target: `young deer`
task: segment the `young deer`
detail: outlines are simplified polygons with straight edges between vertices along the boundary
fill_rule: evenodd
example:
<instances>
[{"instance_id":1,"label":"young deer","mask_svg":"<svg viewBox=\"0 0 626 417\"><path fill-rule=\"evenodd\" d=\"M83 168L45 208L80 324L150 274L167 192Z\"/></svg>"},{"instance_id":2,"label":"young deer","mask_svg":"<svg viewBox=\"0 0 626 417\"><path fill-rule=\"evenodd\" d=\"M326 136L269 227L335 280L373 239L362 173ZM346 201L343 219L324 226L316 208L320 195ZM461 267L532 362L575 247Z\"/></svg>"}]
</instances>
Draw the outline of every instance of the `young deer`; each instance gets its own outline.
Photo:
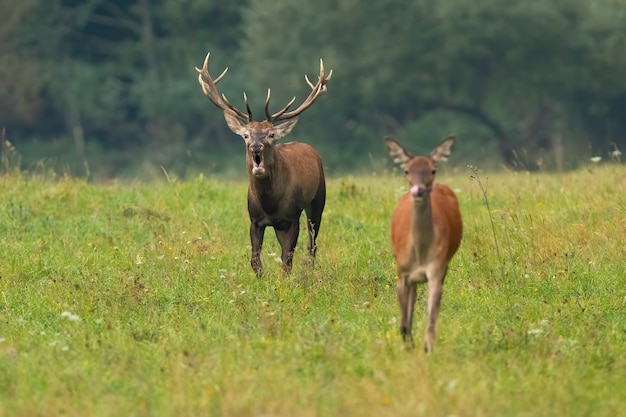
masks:
<instances>
[{"instance_id":1,"label":"young deer","mask_svg":"<svg viewBox=\"0 0 626 417\"><path fill-rule=\"evenodd\" d=\"M401 199L393 215L391 222L391 240L398 273L397 291L401 314L400 331L405 342L411 347L413 346L412 325L416 295L417 283L428 283L428 319L424 348L426 352L432 352L435 344L435 326L440 307L444 281L450 261L460 245L462 234L462 222L457 198L451 188L441 184L433 184L438 163L447 160L452 151L454 140L452 135L446 139L427 156L413 156L394 140L387 137L385 143L391 157L402 166L410 186L409 190Z\"/></svg>"},{"instance_id":2,"label":"young deer","mask_svg":"<svg viewBox=\"0 0 626 417\"><path fill-rule=\"evenodd\" d=\"M279 139L290 133L297 121L296 117L314 103L327 89L326 85L332 76L332 70L325 76L323 63L320 59L320 72L317 83L313 85L305 74L305 79L312 91L300 106L291 111L287 111L295 101L295 97L281 110L273 114L269 113L270 90L268 90L265 106L266 121L254 122L245 92L244 98L247 114L233 107L224 95L218 92L216 86L226 73L228 67L214 81L208 71L209 52L206 57L202 69L197 68L199 82L204 93L212 103L222 110L229 128L244 139L246 146L246 158L249 181L248 194L248 209L250 218L251 265L257 276L262 275L262 265L260 257L266 226L273 226L282 251L281 257L284 272L291 272L292 260L299 233L299 221L302 211L306 211L309 240L308 251L313 259L316 252L316 241L325 204L326 189L324 173L321 158L311 146L303 143L291 142L283 144L275 144ZM288 120L280 124L274 124L283 120Z\"/></svg>"}]
</instances>

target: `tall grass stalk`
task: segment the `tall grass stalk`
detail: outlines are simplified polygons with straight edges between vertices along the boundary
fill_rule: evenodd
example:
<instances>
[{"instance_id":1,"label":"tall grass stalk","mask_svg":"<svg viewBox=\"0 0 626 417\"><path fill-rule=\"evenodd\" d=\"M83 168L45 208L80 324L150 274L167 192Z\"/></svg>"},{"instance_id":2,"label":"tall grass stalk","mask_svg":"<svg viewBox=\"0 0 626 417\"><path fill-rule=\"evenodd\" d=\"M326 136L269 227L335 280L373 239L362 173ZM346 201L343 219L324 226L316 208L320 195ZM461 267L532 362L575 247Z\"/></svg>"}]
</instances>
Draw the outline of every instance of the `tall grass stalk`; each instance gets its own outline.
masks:
<instances>
[{"instance_id":1,"label":"tall grass stalk","mask_svg":"<svg viewBox=\"0 0 626 417\"><path fill-rule=\"evenodd\" d=\"M490 222L492 235L493 237L495 250L499 266L500 266L500 271L502 278L504 275L504 266L502 260L498 243L497 235L493 219L493 215L490 207L487 189L488 181L488 177L486 177L484 185L480 177L478 168L472 165L467 166L472 172L470 179L474 180L478 185L481 191L487 210Z\"/></svg>"}]
</instances>

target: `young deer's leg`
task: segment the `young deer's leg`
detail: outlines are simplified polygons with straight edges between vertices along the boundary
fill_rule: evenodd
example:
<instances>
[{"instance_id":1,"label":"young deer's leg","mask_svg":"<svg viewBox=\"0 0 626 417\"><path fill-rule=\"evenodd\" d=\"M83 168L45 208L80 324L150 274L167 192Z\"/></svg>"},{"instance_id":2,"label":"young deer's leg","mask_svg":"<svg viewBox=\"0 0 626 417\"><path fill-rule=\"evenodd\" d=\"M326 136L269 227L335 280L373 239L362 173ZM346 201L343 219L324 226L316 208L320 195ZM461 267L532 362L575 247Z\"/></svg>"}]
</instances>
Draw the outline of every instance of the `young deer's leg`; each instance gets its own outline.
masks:
<instances>
[{"instance_id":1,"label":"young deer's leg","mask_svg":"<svg viewBox=\"0 0 626 417\"><path fill-rule=\"evenodd\" d=\"M425 344L424 349L426 353L433 353L435 342L435 327L440 308L441 300L443 292L443 283L447 268L442 271L429 278L428 283L428 288L429 292L428 299L428 319L425 337Z\"/></svg>"},{"instance_id":2,"label":"young deer's leg","mask_svg":"<svg viewBox=\"0 0 626 417\"><path fill-rule=\"evenodd\" d=\"M289 273L292 268L292 261L299 233L299 221L295 221L291 222L287 228L283 230L275 230L277 238L281 246L282 252L281 257L283 265L283 273Z\"/></svg>"},{"instance_id":3,"label":"young deer's leg","mask_svg":"<svg viewBox=\"0 0 626 417\"><path fill-rule=\"evenodd\" d=\"M412 303L414 304L415 300L415 296L411 296L412 292L414 295L416 291L414 284L409 284L407 278L407 274L399 274L397 285L397 292L401 313L400 331L404 342L411 348L413 347L412 324L412 320L413 308Z\"/></svg>"},{"instance_id":4,"label":"young deer's leg","mask_svg":"<svg viewBox=\"0 0 626 417\"><path fill-rule=\"evenodd\" d=\"M251 254L251 265L258 278L262 275L262 265L260 257L264 236L265 226L260 226L253 221L252 221L250 226Z\"/></svg>"},{"instance_id":5,"label":"young deer's leg","mask_svg":"<svg viewBox=\"0 0 626 417\"><path fill-rule=\"evenodd\" d=\"M414 347L414 341L412 335L412 326L417 293L417 284L413 282L409 281L407 289L408 293L407 308L407 324L409 331L410 338L410 342L409 347L412 348Z\"/></svg>"}]
</instances>

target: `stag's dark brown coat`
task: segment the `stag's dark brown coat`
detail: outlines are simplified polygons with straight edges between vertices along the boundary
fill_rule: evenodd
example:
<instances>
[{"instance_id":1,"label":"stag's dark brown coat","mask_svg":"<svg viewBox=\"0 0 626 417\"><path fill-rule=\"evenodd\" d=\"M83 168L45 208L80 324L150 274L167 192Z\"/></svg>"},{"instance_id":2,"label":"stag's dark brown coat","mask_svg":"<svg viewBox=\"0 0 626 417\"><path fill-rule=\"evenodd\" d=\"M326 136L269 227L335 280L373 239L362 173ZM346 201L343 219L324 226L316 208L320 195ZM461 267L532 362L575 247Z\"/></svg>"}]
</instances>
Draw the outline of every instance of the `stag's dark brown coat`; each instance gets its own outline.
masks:
<instances>
[{"instance_id":1,"label":"stag's dark brown coat","mask_svg":"<svg viewBox=\"0 0 626 417\"><path fill-rule=\"evenodd\" d=\"M231 105L226 98L218 93L216 85L225 74L226 70L214 81L208 72L208 63L209 55L207 55L202 69L196 68L199 74L198 79L204 92L213 103L224 111L224 117L230 129L243 138L246 145L246 160L249 179L248 198L248 209L250 218L251 266L259 277L263 271L260 257L266 226L273 226L282 250L283 271L288 272L292 270L292 261L299 234L299 222L303 209L307 217L307 230L309 237L308 252L313 258L316 253L316 239L319 231L325 203L326 191L324 173L321 158L315 150L307 144L294 142L279 144L275 143L290 132L297 122L297 116L310 106L321 95L326 92L326 84L332 76L332 70L325 78L323 63L320 59L320 74L315 86L305 77L312 91L302 104L294 110L287 111L296 99L294 98L283 109L271 115L268 109L270 96L269 89L265 105L266 121L258 122L253 121L247 98L244 92L247 115ZM274 123L285 119L285 123Z\"/></svg>"}]
</instances>

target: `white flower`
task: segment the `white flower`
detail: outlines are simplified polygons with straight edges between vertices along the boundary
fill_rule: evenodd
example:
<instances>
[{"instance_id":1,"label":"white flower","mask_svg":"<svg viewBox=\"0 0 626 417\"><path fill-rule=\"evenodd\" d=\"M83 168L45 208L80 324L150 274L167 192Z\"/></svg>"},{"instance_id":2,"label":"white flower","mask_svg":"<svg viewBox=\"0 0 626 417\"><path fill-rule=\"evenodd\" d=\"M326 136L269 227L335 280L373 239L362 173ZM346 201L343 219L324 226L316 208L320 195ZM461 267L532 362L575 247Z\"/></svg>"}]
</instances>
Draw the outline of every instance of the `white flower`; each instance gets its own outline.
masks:
<instances>
[{"instance_id":1,"label":"white flower","mask_svg":"<svg viewBox=\"0 0 626 417\"><path fill-rule=\"evenodd\" d=\"M599 163L597 162L601 161L602 157L598 156L595 156L590 158L590 161L594 163Z\"/></svg>"},{"instance_id":2,"label":"white flower","mask_svg":"<svg viewBox=\"0 0 626 417\"><path fill-rule=\"evenodd\" d=\"M61 317L66 318L70 321L79 321L81 320L79 316L70 312L66 311L64 311L61 313Z\"/></svg>"}]
</instances>

